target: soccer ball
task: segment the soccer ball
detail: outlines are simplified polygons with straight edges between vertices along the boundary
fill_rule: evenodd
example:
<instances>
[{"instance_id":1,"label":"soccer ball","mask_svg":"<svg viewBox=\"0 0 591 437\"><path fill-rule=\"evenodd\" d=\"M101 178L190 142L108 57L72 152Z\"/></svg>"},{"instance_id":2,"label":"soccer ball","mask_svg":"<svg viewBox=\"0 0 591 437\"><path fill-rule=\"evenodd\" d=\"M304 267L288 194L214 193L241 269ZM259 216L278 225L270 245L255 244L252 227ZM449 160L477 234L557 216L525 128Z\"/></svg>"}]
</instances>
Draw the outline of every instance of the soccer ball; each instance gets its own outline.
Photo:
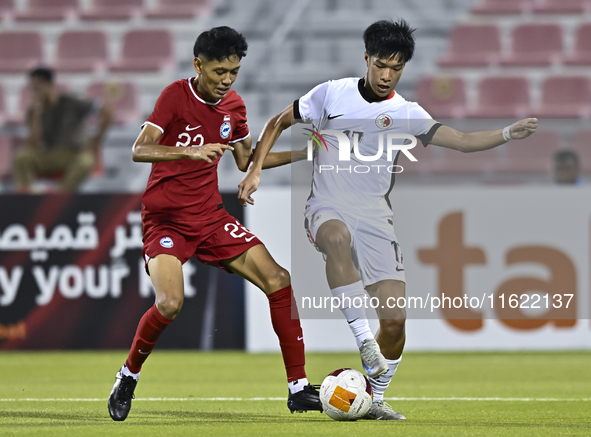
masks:
<instances>
[{"instance_id":1,"label":"soccer ball","mask_svg":"<svg viewBox=\"0 0 591 437\"><path fill-rule=\"evenodd\" d=\"M326 414L334 420L343 421L355 420L364 416L368 411L372 403L372 391L371 386L368 380L363 374L356 370L347 368L343 368L334 371L325 378L320 388L320 398L323 409Z\"/></svg>"}]
</instances>

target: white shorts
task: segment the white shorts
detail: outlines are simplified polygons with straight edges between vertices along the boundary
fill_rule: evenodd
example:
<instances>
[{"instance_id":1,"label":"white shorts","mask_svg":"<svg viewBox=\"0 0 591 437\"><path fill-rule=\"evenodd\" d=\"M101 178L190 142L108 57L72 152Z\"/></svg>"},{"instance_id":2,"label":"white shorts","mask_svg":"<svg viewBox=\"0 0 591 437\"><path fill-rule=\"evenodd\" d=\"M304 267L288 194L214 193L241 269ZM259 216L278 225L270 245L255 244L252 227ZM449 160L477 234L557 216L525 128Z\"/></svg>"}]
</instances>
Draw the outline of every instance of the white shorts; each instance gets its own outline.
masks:
<instances>
[{"instance_id":1,"label":"white shorts","mask_svg":"<svg viewBox=\"0 0 591 437\"><path fill-rule=\"evenodd\" d=\"M356 217L340 211L331 206L309 207L305 213L305 227L310 242L320 251L315 241L317 232L322 224L330 220L339 220L346 225L351 235L352 260L362 280L364 287L371 285L383 280L395 280L406 282L405 277L402 253L395 234L392 218L386 218Z\"/></svg>"}]
</instances>

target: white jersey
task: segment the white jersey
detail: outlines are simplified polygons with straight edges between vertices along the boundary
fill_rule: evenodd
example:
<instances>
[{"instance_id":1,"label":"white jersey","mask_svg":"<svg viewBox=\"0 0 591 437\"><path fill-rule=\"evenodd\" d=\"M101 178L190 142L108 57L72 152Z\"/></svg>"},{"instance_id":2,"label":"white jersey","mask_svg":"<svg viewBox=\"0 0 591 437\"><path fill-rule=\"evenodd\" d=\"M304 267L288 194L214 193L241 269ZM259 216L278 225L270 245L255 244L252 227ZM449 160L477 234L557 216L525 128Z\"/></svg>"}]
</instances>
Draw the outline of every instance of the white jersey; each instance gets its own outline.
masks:
<instances>
[{"instance_id":1,"label":"white jersey","mask_svg":"<svg viewBox=\"0 0 591 437\"><path fill-rule=\"evenodd\" d=\"M296 118L314 125L312 134L322 146L314 145L314 169L311 194L307 206L308 210L315 205L331 205L354 215L383 215L391 212L388 196L393 186L395 173L401 171L396 165L398 154L392 154L388 161L387 146L387 134L407 134L415 136L426 145L440 125L417 103L407 101L395 91L388 98L380 101L372 101L364 86L364 78L346 78L320 84L294 103L294 114ZM351 151L348 162L339 159L339 142L336 136L328 134L319 137L317 133L326 130L343 131L350 139ZM355 136L358 141L358 155L375 158L370 161L360 159L353 151ZM404 144L399 140L396 144ZM384 153L379 153L381 147ZM415 147L422 147L420 143Z\"/></svg>"}]
</instances>

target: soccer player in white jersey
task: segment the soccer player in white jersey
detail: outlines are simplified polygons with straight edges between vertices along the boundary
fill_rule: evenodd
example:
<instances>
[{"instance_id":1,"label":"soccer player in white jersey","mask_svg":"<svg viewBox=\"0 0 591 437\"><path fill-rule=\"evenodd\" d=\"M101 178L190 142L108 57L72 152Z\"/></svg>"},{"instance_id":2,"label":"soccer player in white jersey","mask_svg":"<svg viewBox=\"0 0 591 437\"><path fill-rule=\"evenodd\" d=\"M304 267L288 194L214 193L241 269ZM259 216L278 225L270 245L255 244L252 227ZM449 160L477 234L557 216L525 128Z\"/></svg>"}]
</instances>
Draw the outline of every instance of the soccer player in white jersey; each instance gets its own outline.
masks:
<instances>
[{"instance_id":1,"label":"soccer player in white jersey","mask_svg":"<svg viewBox=\"0 0 591 437\"><path fill-rule=\"evenodd\" d=\"M405 309L388 307L386 299L405 296L405 280L402 254L393 228L393 215L388 199L394 175L386 169L393 164L385 152L373 162L363 162L352 152L347 165L367 165L372 170L365 174L343 171L321 171L339 165L339 142L336 135L323 135L328 151L315 148L312 192L305 209L307 231L311 241L325 256L327 281L335 297L364 297L366 291L380 302L376 310L380 326L374 338L363 309L341 304L341 309L356 339L364 367L370 378L374 396L373 403L367 418L386 420L406 419L403 415L394 411L382 398L400 362L405 340ZM364 31L366 74L364 78L346 78L320 84L268 121L259 139L249 170L239 186L239 199L242 204L253 204L252 193L258 188L263 160L283 130L289 128L295 120L313 124L315 131L332 130L343 132L354 140L356 135L360 154L367 157L376 155L379 133L398 133L414 135L425 146L430 144L465 152L476 152L493 148L512 140L524 139L536 131L538 122L535 118L524 119L502 129L469 133L463 133L437 122L417 103L407 101L395 91L406 64L413 56L415 44L413 31L405 21L382 20L372 24Z\"/></svg>"}]
</instances>

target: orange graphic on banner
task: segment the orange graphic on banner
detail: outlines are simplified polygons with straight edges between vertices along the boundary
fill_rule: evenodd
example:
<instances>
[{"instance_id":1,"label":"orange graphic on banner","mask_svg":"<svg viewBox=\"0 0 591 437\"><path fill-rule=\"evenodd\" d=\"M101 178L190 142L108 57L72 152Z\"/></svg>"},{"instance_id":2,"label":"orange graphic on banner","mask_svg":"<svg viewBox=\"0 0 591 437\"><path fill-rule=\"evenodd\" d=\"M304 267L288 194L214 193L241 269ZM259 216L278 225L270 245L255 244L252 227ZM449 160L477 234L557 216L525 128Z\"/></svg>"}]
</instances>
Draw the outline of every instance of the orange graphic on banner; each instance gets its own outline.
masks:
<instances>
[{"instance_id":1,"label":"orange graphic on banner","mask_svg":"<svg viewBox=\"0 0 591 437\"><path fill-rule=\"evenodd\" d=\"M344 412L348 412L352 404L356 398L356 394L353 393L337 385L329 402L329 404L338 409Z\"/></svg>"},{"instance_id":2,"label":"orange graphic on banner","mask_svg":"<svg viewBox=\"0 0 591 437\"><path fill-rule=\"evenodd\" d=\"M26 339L27 335L26 330L26 323L22 321L15 324L8 325L4 325L0 324L0 340Z\"/></svg>"}]
</instances>

